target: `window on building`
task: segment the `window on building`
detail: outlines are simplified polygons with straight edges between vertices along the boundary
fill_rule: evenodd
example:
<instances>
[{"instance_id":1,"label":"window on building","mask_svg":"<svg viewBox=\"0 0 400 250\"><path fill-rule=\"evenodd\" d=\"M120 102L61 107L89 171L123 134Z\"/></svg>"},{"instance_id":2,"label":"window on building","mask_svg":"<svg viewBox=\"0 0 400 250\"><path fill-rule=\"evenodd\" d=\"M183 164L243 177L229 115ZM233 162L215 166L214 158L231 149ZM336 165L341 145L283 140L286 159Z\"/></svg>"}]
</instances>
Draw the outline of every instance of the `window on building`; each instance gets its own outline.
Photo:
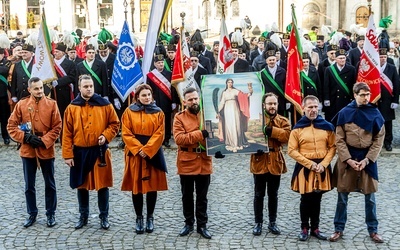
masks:
<instances>
[{"instance_id":1,"label":"window on building","mask_svg":"<svg viewBox=\"0 0 400 250\"><path fill-rule=\"evenodd\" d=\"M237 0L233 0L231 1L232 17L239 17L240 13L239 8L239 1Z\"/></svg>"},{"instance_id":2,"label":"window on building","mask_svg":"<svg viewBox=\"0 0 400 250\"><path fill-rule=\"evenodd\" d=\"M228 10L226 0L215 0L214 5L216 8L216 18L221 18L222 16L222 6L224 6L224 13L226 18L227 14L227 8Z\"/></svg>"},{"instance_id":3,"label":"window on building","mask_svg":"<svg viewBox=\"0 0 400 250\"><path fill-rule=\"evenodd\" d=\"M317 5L313 3L308 3L310 4L306 4L303 9L303 17L302 26L300 27L310 28L313 26L318 26L319 28L320 18L320 9Z\"/></svg>"},{"instance_id":4,"label":"window on building","mask_svg":"<svg viewBox=\"0 0 400 250\"><path fill-rule=\"evenodd\" d=\"M99 25L102 27L115 24L114 23L113 16L113 0L98 0L99 21Z\"/></svg>"},{"instance_id":5,"label":"window on building","mask_svg":"<svg viewBox=\"0 0 400 250\"><path fill-rule=\"evenodd\" d=\"M28 29L32 29L36 27L36 26L40 21L40 7L39 0L27 0L27 27Z\"/></svg>"},{"instance_id":6,"label":"window on building","mask_svg":"<svg viewBox=\"0 0 400 250\"><path fill-rule=\"evenodd\" d=\"M363 27L367 27L369 16L369 9L366 7L364 6L360 6L356 11L356 24L363 24Z\"/></svg>"},{"instance_id":7,"label":"window on building","mask_svg":"<svg viewBox=\"0 0 400 250\"><path fill-rule=\"evenodd\" d=\"M84 0L74 0L74 17L75 25L77 28L86 29L87 23L87 2Z\"/></svg>"}]
</instances>

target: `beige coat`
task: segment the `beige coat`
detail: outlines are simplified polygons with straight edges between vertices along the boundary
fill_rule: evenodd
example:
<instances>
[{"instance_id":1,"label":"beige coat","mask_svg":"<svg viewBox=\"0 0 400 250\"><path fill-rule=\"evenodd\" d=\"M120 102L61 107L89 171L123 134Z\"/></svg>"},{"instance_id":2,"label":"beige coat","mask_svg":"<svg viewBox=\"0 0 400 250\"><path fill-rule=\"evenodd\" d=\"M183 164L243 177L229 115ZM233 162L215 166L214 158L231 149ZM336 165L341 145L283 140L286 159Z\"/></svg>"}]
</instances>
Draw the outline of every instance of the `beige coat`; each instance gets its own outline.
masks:
<instances>
[{"instance_id":1,"label":"beige coat","mask_svg":"<svg viewBox=\"0 0 400 250\"><path fill-rule=\"evenodd\" d=\"M336 126L336 141L338 157L334 170L333 186L337 188L338 192L353 192L358 189L361 189L364 194L372 193L378 191L378 181L369 176L363 169L361 172L356 171L352 168L347 166L346 161L352 158L349 152L347 145L358 148L365 148L370 147L366 156L371 162L376 162L379 154L382 147L385 134L385 129L383 125L378 134L374 136L370 133L353 123L348 124L344 124L344 130L342 126Z\"/></svg>"}]
</instances>

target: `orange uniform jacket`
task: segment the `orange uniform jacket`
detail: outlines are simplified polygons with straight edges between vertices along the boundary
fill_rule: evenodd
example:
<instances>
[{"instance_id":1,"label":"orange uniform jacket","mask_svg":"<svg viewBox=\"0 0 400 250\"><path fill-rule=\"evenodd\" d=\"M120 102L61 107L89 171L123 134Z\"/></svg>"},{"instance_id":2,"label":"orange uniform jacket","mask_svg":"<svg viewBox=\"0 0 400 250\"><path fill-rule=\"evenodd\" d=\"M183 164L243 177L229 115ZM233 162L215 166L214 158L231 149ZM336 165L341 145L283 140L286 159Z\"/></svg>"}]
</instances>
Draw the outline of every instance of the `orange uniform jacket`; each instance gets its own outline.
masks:
<instances>
[{"instance_id":1,"label":"orange uniform jacket","mask_svg":"<svg viewBox=\"0 0 400 250\"><path fill-rule=\"evenodd\" d=\"M92 106L87 104L83 106L74 105L70 104L67 108L64 114L64 119L62 139L62 157L65 159L69 159L74 158L73 150L73 146L85 147L89 147L98 145L98 138L100 135L104 135L108 143L116 136L119 130L120 123L112 104L105 106ZM105 155L107 166L105 167L98 167L99 160L98 158L93 169L87 177L86 181L78 188L84 188L88 190L99 189L113 186L113 180L110 149L106 150Z\"/></svg>"},{"instance_id":2,"label":"orange uniform jacket","mask_svg":"<svg viewBox=\"0 0 400 250\"><path fill-rule=\"evenodd\" d=\"M190 149L197 148L199 145L199 141L205 148L205 140L199 127L200 121L200 114L195 115L186 110L176 114L174 121L173 128L174 139L178 147L177 166L179 175L207 175L212 173L212 157L207 156L206 152L199 153L179 150L182 147Z\"/></svg>"},{"instance_id":3,"label":"orange uniform jacket","mask_svg":"<svg viewBox=\"0 0 400 250\"><path fill-rule=\"evenodd\" d=\"M280 175L287 172L287 168L282 152L282 145L288 142L290 134L290 125L288 119L278 114L271 121L272 129L272 133L268 140L268 146L271 152L258 156L252 153L250 163L250 169L251 173L256 174L261 174L270 173L274 175ZM266 117L265 120L270 119Z\"/></svg>"},{"instance_id":4,"label":"orange uniform jacket","mask_svg":"<svg viewBox=\"0 0 400 250\"><path fill-rule=\"evenodd\" d=\"M30 96L20 100L16 105L14 110L9 119L7 129L11 137L16 141L22 143L20 150L20 157L35 158L36 155L35 150L30 144L24 142L24 136L25 132L19 129L18 126L27 122L31 122L36 134L40 137L45 145L45 147L38 147L37 151L39 159L50 159L55 157L55 151L54 144L61 131L62 125L61 117L57 105L56 101L46 97L41 98L37 103L36 99L32 96Z\"/></svg>"}]
</instances>

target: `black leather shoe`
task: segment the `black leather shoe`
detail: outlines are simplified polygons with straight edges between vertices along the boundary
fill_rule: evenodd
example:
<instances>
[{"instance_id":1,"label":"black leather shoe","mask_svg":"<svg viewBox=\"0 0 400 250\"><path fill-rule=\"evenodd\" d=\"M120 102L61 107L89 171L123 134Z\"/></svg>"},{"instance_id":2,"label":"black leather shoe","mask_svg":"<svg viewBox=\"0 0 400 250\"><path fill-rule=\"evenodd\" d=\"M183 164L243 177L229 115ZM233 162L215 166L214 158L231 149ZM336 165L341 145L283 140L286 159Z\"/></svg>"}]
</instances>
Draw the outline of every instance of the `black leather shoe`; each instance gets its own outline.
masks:
<instances>
[{"instance_id":1,"label":"black leather shoe","mask_svg":"<svg viewBox=\"0 0 400 250\"><path fill-rule=\"evenodd\" d=\"M385 146L384 144L386 151L392 151L392 147L391 144L386 144Z\"/></svg>"},{"instance_id":2,"label":"black leather shoe","mask_svg":"<svg viewBox=\"0 0 400 250\"><path fill-rule=\"evenodd\" d=\"M255 236L261 235L262 231L262 223L256 223L256 224L253 229L253 235L257 235Z\"/></svg>"},{"instance_id":3,"label":"black leather shoe","mask_svg":"<svg viewBox=\"0 0 400 250\"><path fill-rule=\"evenodd\" d=\"M10 140L11 139L8 138L4 139L4 143L5 145L9 145L10 144Z\"/></svg>"},{"instance_id":4,"label":"black leather shoe","mask_svg":"<svg viewBox=\"0 0 400 250\"><path fill-rule=\"evenodd\" d=\"M26 228L27 228L33 225L33 224L36 220L36 215L30 215L29 218L26 219L23 226Z\"/></svg>"},{"instance_id":5,"label":"black leather shoe","mask_svg":"<svg viewBox=\"0 0 400 250\"><path fill-rule=\"evenodd\" d=\"M172 147L171 146L169 142L170 141L164 141L163 145L168 148Z\"/></svg>"},{"instance_id":6,"label":"black leather shoe","mask_svg":"<svg viewBox=\"0 0 400 250\"><path fill-rule=\"evenodd\" d=\"M148 233L152 233L154 230L154 218L152 217L148 217L146 223L146 232Z\"/></svg>"},{"instance_id":7,"label":"black leather shoe","mask_svg":"<svg viewBox=\"0 0 400 250\"><path fill-rule=\"evenodd\" d=\"M75 224L75 229L79 229L86 225L87 225L88 221L88 218L86 217L80 217L79 221Z\"/></svg>"},{"instance_id":8,"label":"black leather shoe","mask_svg":"<svg viewBox=\"0 0 400 250\"><path fill-rule=\"evenodd\" d=\"M315 229L317 230L311 231L310 235L315 237L319 239L320 240L327 240L327 236L322 233L321 233L319 229Z\"/></svg>"},{"instance_id":9,"label":"black leather shoe","mask_svg":"<svg viewBox=\"0 0 400 250\"><path fill-rule=\"evenodd\" d=\"M136 220L136 224L135 231L137 234L143 234L144 232L144 225L143 216L138 216Z\"/></svg>"},{"instance_id":10,"label":"black leather shoe","mask_svg":"<svg viewBox=\"0 0 400 250\"><path fill-rule=\"evenodd\" d=\"M48 215L47 218L47 225L48 227L52 227L56 225L57 223L56 224L55 216L53 215Z\"/></svg>"},{"instance_id":11,"label":"black leather shoe","mask_svg":"<svg viewBox=\"0 0 400 250\"><path fill-rule=\"evenodd\" d=\"M282 233L281 232L279 228L277 226L275 222L271 222L270 224L269 222L268 228L271 233L274 234L278 235Z\"/></svg>"},{"instance_id":12,"label":"black leather shoe","mask_svg":"<svg viewBox=\"0 0 400 250\"><path fill-rule=\"evenodd\" d=\"M201 228L197 228L197 232L203 237L207 239L211 239L212 237L207 228L205 227L199 227Z\"/></svg>"},{"instance_id":13,"label":"black leather shoe","mask_svg":"<svg viewBox=\"0 0 400 250\"><path fill-rule=\"evenodd\" d=\"M299 240L302 241L307 241L308 239L309 234L308 229L304 228L300 233L298 236Z\"/></svg>"},{"instance_id":14,"label":"black leather shoe","mask_svg":"<svg viewBox=\"0 0 400 250\"><path fill-rule=\"evenodd\" d=\"M192 232L193 232L194 228L192 225L185 225L181 230L179 234L181 236L185 236Z\"/></svg>"},{"instance_id":15,"label":"black leather shoe","mask_svg":"<svg viewBox=\"0 0 400 250\"><path fill-rule=\"evenodd\" d=\"M109 221L108 223L108 218L106 217L102 218L100 218L100 224L103 229L108 230L110 226Z\"/></svg>"}]
</instances>

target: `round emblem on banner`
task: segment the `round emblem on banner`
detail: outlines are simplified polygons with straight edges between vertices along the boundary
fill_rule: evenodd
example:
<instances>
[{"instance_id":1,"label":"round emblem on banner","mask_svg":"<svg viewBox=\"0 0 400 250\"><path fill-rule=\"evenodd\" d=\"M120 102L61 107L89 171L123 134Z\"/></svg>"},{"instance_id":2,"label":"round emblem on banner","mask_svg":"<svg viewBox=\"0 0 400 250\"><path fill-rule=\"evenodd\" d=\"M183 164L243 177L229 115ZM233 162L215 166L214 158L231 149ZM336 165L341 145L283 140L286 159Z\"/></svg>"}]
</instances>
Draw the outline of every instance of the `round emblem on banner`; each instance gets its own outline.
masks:
<instances>
[{"instance_id":1,"label":"round emblem on banner","mask_svg":"<svg viewBox=\"0 0 400 250\"><path fill-rule=\"evenodd\" d=\"M135 65L136 57L135 53L134 48L131 43L122 42L124 43L119 44L119 46L116 58L118 62L118 65L124 70L128 70L134 67Z\"/></svg>"}]
</instances>

